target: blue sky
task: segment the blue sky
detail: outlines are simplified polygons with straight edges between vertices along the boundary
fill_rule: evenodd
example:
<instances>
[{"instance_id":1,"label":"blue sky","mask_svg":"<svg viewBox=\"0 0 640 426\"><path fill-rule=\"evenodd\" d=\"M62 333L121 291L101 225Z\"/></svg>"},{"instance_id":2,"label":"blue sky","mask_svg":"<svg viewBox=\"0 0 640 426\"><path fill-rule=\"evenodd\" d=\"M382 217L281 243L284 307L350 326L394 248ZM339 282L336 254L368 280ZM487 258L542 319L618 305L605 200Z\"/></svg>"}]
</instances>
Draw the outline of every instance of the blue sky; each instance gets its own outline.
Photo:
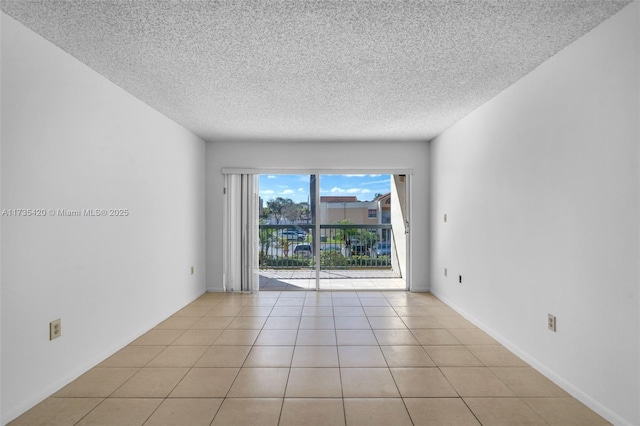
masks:
<instances>
[{"instance_id":1,"label":"blue sky","mask_svg":"<svg viewBox=\"0 0 640 426\"><path fill-rule=\"evenodd\" d=\"M390 176L375 174L346 174L342 175L320 175L320 196L357 196L359 201L371 201L378 192L382 194L390 192ZM308 201L309 193L309 175L260 175L260 195L265 202L278 197L289 198L296 202Z\"/></svg>"}]
</instances>

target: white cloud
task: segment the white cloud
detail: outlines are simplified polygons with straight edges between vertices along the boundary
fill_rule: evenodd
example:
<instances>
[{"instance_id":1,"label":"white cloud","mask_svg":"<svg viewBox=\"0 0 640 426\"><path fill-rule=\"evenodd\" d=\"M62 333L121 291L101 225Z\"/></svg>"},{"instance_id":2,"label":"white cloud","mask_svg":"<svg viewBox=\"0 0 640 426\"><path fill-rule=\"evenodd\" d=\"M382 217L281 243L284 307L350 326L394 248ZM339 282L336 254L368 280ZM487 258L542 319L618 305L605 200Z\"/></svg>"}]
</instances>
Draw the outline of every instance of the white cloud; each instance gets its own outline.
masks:
<instances>
[{"instance_id":1,"label":"white cloud","mask_svg":"<svg viewBox=\"0 0 640 426\"><path fill-rule=\"evenodd\" d=\"M282 190L281 195L289 195L294 193L294 191L290 189L287 189L283 191Z\"/></svg>"},{"instance_id":2,"label":"white cloud","mask_svg":"<svg viewBox=\"0 0 640 426\"><path fill-rule=\"evenodd\" d=\"M276 179L276 176L272 175L267 176L268 179Z\"/></svg>"},{"instance_id":3,"label":"white cloud","mask_svg":"<svg viewBox=\"0 0 640 426\"><path fill-rule=\"evenodd\" d=\"M357 193L361 192L361 189L357 188L352 188L348 189L344 192L351 193Z\"/></svg>"},{"instance_id":4,"label":"white cloud","mask_svg":"<svg viewBox=\"0 0 640 426\"><path fill-rule=\"evenodd\" d=\"M276 192L272 190L263 190L259 192L262 194L268 195L272 195Z\"/></svg>"},{"instance_id":5,"label":"white cloud","mask_svg":"<svg viewBox=\"0 0 640 426\"><path fill-rule=\"evenodd\" d=\"M368 175L365 174L347 174L343 176L347 177L364 177Z\"/></svg>"},{"instance_id":6,"label":"white cloud","mask_svg":"<svg viewBox=\"0 0 640 426\"><path fill-rule=\"evenodd\" d=\"M340 192L344 192L344 189L338 187L334 187L329 191L332 193Z\"/></svg>"},{"instance_id":7,"label":"white cloud","mask_svg":"<svg viewBox=\"0 0 640 426\"><path fill-rule=\"evenodd\" d=\"M299 187L298 192L304 192L305 191L304 188L300 188Z\"/></svg>"}]
</instances>

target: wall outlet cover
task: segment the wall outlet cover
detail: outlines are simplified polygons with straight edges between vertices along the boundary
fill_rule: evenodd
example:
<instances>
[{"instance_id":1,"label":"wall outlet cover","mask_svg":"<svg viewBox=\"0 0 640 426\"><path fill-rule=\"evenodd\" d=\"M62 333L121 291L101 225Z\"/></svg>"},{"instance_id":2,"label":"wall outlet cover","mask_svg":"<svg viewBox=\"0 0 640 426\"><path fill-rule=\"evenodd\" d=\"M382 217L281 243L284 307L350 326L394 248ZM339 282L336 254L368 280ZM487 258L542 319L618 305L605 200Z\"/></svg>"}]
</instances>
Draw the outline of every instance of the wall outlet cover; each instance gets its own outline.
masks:
<instances>
[{"instance_id":1,"label":"wall outlet cover","mask_svg":"<svg viewBox=\"0 0 640 426\"><path fill-rule=\"evenodd\" d=\"M50 340L53 340L61 336L61 319L58 319L51 322L50 323Z\"/></svg>"}]
</instances>

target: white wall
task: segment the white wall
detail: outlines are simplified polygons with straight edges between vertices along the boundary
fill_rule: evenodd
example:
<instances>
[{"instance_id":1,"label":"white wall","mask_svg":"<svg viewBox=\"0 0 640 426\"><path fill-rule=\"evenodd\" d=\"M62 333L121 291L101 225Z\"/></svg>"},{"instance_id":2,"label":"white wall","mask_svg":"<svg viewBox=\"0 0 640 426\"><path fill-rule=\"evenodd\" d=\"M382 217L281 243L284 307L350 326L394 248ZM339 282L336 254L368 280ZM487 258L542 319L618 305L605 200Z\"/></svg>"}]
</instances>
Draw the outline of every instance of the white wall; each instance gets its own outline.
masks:
<instances>
[{"instance_id":1,"label":"white wall","mask_svg":"<svg viewBox=\"0 0 640 426\"><path fill-rule=\"evenodd\" d=\"M533 72L436 138L431 144L432 183L431 250L431 290L615 424L640 424L639 263L639 89L639 2L635 2L537 68ZM557 334L547 330L547 313L557 315ZM443 270L446 266L450 274L445 279ZM463 284L458 284L458 275L463 275Z\"/></svg>"},{"instance_id":2,"label":"white wall","mask_svg":"<svg viewBox=\"0 0 640 426\"><path fill-rule=\"evenodd\" d=\"M304 142L274 141L219 141L207 142L207 291L222 291L222 251L223 177L221 173L222 167L255 168L287 169L343 169L345 174L351 170L367 169L413 169L412 184L413 190L412 209L415 219L412 226L412 236L414 244L413 286L414 291L428 291L428 248L426 243L420 245L419 241L428 242L428 157L428 143L422 141L314 142L308 141Z\"/></svg>"},{"instance_id":3,"label":"white wall","mask_svg":"<svg viewBox=\"0 0 640 426\"><path fill-rule=\"evenodd\" d=\"M9 421L204 292L204 230L205 146L204 142L2 13L2 207L6 209L100 209L121 208L130 210L126 217L2 217L2 423ZM49 342L48 323L56 318L62 318L62 338ZM192 264L196 273L190 276Z\"/></svg>"}]
</instances>

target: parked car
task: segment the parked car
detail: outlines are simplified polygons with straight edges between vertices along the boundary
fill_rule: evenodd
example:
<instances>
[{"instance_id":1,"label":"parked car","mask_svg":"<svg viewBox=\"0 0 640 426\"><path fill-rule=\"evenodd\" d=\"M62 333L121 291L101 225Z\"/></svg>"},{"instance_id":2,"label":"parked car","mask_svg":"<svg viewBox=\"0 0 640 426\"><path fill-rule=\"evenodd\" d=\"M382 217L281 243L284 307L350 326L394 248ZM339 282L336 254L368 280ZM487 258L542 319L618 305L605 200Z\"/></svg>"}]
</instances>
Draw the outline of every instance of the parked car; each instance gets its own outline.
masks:
<instances>
[{"instance_id":1,"label":"parked car","mask_svg":"<svg viewBox=\"0 0 640 426\"><path fill-rule=\"evenodd\" d=\"M333 244L323 243L322 245L321 243L320 250L323 251L334 251L341 252L342 250L342 248L340 244Z\"/></svg>"},{"instance_id":2,"label":"parked car","mask_svg":"<svg viewBox=\"0 0 640 426\"><path fill-rule=\"evenodd\" d=\"M388 256L391 254L391 246L390 242L379 242L374 245L374 246L371 251L371 257Z\"/></svg>"},{"instance_id":3,"label":"parked car","mask_svg":"<svg viewBox=\"0 0 640 426\"><path fill-rule=\"evenodd\" d=\"M287 239L288 240L295 240L302 241L306 238L306 234L302 231L299 231L294 229L286 229L282 230L282 237Z\"/></svg>"},{"instance_id":4,"label":"parked car","mask_svg":"<svg viewBox=\"0 0 640 426\"><path fill-rule=\"evenodd\" d=\"M366 244L351 244L351 255L358 255L360 256L369 255L369 249Z\"/></svg>"},{"instance_id":5,"label":"parked car","mask_svg":"<svg viewBox=\"0 0 640 426\"><path fill-rule=\"evenodd\" d=\"M312 255L312 249L310 244L299 244L297 245L296 245L293 252L294 256L307 257L311 257Z\"/></svg>"}]
</instances>

